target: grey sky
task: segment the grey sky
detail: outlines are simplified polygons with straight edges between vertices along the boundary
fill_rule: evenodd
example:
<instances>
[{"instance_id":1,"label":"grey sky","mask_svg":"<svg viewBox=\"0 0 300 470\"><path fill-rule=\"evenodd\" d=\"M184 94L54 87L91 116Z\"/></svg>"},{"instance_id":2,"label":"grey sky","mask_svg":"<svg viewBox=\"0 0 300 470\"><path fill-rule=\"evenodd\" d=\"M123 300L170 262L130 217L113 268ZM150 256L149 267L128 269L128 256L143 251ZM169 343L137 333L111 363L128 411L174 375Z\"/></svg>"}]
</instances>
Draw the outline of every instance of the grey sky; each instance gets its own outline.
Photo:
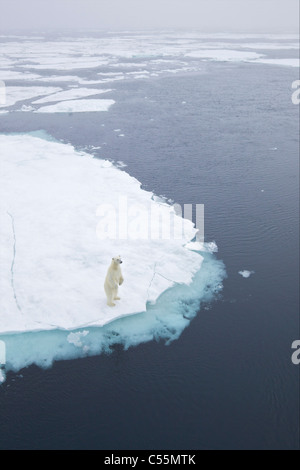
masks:
<instances>
[{"instance_id":1,"label":"grey sky","mask_svg":"<svg viewBox=\"0 0 300 470\"><path fill-rule=\"evenodd\" d=\"M236 31L297 32L299 28L299 0L0 0L0 32L15 29L37 30L42 29L83 29L88 28L111 29L176 28L197 28L207 31Z\"/></svg>"}]
</instances>

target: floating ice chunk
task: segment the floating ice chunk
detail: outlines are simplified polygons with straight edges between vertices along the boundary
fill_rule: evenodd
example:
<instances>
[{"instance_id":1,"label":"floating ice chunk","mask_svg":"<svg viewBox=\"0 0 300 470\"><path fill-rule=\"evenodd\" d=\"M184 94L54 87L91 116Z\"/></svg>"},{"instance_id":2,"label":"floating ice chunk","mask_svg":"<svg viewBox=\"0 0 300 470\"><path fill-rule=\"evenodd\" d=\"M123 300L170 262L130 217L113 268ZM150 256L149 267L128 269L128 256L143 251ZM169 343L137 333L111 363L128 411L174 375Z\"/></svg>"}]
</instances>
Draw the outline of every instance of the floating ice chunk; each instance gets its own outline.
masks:
<instances>
[{"instance_id":1,"label":"floating ice chunk","mask_svg":"<svg viewBox=\"0 0 300 470\"><path fill-rule=\"evenodd\" d=\"M60 91L61 91L61 88L53 87L48 87L30 86L26 87L16 86L6 86L6 102L5 107L11 106L18 102L18 101L22 101L37 97L42 95L46 95Z\"/></svg>"},{"instance_id":2,"label":"floating ice chunk","mask_svg":"<svg viewBox=\"0 0 300 470\"><path fill-rule=\"evenodd\" d=\"M101 72L97 73L97 75L106 76L123 76L123 72Z\"/></svg>"},{"instance_id":3,"label":"floating ice chunk","mask_svg":"<svg viewBox=\"0 0 300 470\"><path fill-rule=\"evenodd\" d=\"M11 80L35 80L41 78L41 76L37 74L33 74L28 72L23 72L8 70L0 70L0 80L4 80L5 82Z\"/></svg>"},{"instance_id":4,"label":"floating ice chunk","mask_svg":"<svg viewBox=\"0 0 300 470\"><path fill-rule=\"evenodd\" d=\"M81 78L75 75L49 75L51 76L42 77L42 75L39 79L39 81L54 82L70 82L74 81L76 82L80 82Z\"/></svg>"},{"instance_id":5,"label":"floating ice chunk","mask_svg":"<svg viewBox=\"0 0 300 470\"><path fill-rule=\"evenodd\" d=\"M127 72L127 75L136 75L134 76L142 75L146 75L150 73L146 70L143 70L141 71Z\"/></svg>"},{"instance_id":6,"label":"floating ice chunk","mask_svg":"<svg viewBox=\"0 0 300 470\"><path fill-rule=\"evenodd\" d=\"M284 59L285 58L279 59L269 59L266 58L262 59L255 60L255 63L260 63L270 65L274 65L292 67L300 67L300 62L298 58L294 58Z\"/></svg>"},{"instance_id":7,"label":"floating ice chunk","mask_svg":"<svg viewBox=\"0 0 300 470\"><path fill-rule=\"evenodd\" d=\"M80 100L76 100L64 101L53 105L45 106L40 108L35 112L42 113L60 113L93 112L97 112L108 111L111 106L116 102L110 99L82 99Z\"/></svg>"},{"instance_id":8,"label":"floating ice chunk","mask_svg":"<svg viewBox=\"0 0 300 470\"><path fill-rule=\"evenodd\" d=\"M6 379L6 376L4 370L0 368L0 384L4 383Z\"/></svg>"},{"instance_id":9,"label":"floating ice chunk","mask_svg":"<svg viewBox=\"0 0 300 470\"><path fill-rule=\"evenodd\" d=\"M240 42L239 47L248 49L263 50L288 50L299 49L299 43L295 42L285 43L286 42L276 43L270 42L260 43L256 42L250 43L244 43Z\"/></svg>"},{"instance_id":10,"label":"floating ice chunk","mask_svg":"<svg viewBox=\"0 0 300 470\"><path fill-rule=\"evenodd\" d=\"M115 64L110 64L111 67L129 68L134 67L138 68L142 67L146 67L147 65L147 63L141 63L131 62L133 63L127 62L123 63L119 62Z\"/></svg>"},{"instance_id":11,"label":"floating ice chunk","mask_svg":"<svg viewBox=\"0 0 300 470\"><path fill-rule=\"evenodd\" d=\"M199 50L190 52L186 54L187 57L200 58L216 61L247 61L261 58L264 54L259 54L255 52L245 51L240 51L225 49L219 49L221 50L213 49L206 50Z\"/></svg>"},{"instance_id":12,"label":"floating ice chunk","mask_svg":"<svg viewBox=\"0 0 300 470\"><path fill-rule=\"evenodd\" d=\"M73 88L68 90L59 92L45 97L40 99L33 102L33 104L40 104L49 102L69 100L85 97L99 94L106 93L112 91L111 89L101 89L81 88Z\"/></svg>"},{"instance_id":13,"label":"floating ice chunk","mask_svg":"<svg viewBox=\"0 0 300 470\"><path fill-rule=\"evenodd\" d=\"M38 81L47 82L58 82L56 83L63 82L77 82L82 85L90 85L101 84L106 83L102 80L87 80L75 75L52 75L48 77L42 77L38 79Z\"/></svg>"},{"instance_id":14,"label":"floating ice chunk","mask_svg":"<svg viewBox=\"0 0 300 470\"><path fill-rule=\"evenodd\" d=\"M29 40L37 40L35 41L43 40L44 38L44 36L33 36L17 35L10 34L6 35L0 35L0 38L5 38L11 39L15 38L15 39L28 41Z\"/></svg>"},{"instance_id":15,"label":"floating ice chunk","mask_svg":"<svg viewBox=\"0 0 300 470\"><path fill-rule=\"evenodd\" d=\"M242 270L244 271L239 271L239 274L245 278L249 278L251 275L255 273L255 271Z\"/></svg>"},{"instance_id":16,"label":"floating ice chunk","mask_svg":"<svg viewBox=\"0 0 300 470\"><path fill-rule=\"evenodd\" d=\"M115 77L105 78L104 79L97 81L94 82L97 83L102 84L116 81L120 81L125 79L125 76L119 76ZM82 81L79 83L83 84L86 83Z\"/></svg>"},{"instance_id":17,"label":"floating ice chunk","mask_svg":"<svg viewBox=\"0 0 300 470\"><path fill-rule=\"evenodd\" d=\"M142 75L134 75L133 78L136 79L148 79L149 77L149 76L144 74Z\"/></svg>"},{"instance_id":18,"label":"floating ice chunk","mask_svg":"<svg viewBox=\"0 0 300 470\"><path fill-rule=\"evenodd\" d=\"M58 53L54 54L53 50L53 57L47 56L43 58L43 52L40 48L40 54L34 60L36 63L28 65L21 65L21 67L39 70L71 70L92 68L96 68L102 65L106 65L108 60L103 57L96 58L94 57L76 57L72 56L66 57L62 57L62 55Z\"/></svg>"}]
</instances>

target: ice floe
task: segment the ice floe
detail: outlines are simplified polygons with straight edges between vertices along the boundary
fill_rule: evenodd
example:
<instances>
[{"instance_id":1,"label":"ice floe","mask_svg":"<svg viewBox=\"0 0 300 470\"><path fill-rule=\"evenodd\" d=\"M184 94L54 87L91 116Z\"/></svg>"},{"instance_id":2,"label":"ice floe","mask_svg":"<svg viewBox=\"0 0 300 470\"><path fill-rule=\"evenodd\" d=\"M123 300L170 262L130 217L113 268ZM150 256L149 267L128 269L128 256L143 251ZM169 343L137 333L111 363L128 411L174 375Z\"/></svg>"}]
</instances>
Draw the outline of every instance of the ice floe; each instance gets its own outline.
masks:
<instances>
[{"instance_id":1,"label":"ice floe","mask_svg":"<svg viewBox=\"0 0 300 470\"><path fill-rule=\"evenodd\" d=\"M98 112L107 111L116 101L109 99L82 99L80 100L75 100L63 101L56 104L42 107L35 111L38 113L67 113L90 112Z\"/></svg>"},{"instance_id":2,"label":"ice floe","mask_svg":"<svg viewBox=\"0 0 300 470\"><path fill-rule=\"evenodd\" d=\"M300 67L300 63L299 59L295 58L275 59L262 58L255 61L255 63L260 63L268 65L275 65L289 67Z\"/></svg>"},{"instance_id":3,"label":"ice floe","mask_svg":"<svg viewBox=\"0 0 300 470\"><path fill-rule=\"evenodd\" d=\"M18 102L31 99L39 96L51 94L56 92L61 91L61 88L55 87L25 86L24 87L20 86L6 86L6 103L2 106L7 107L12 106Z\"/></svg>"},{"instance_id":4,"label":"ice floe","mask_svg":"<svg viewBox=\"0 0 300 470\"><path fill-rule=\"evenodd\" d=\"M35 74L28 72L24 72L9 70L0 70L0 80L8 81L13 80L36 80L41 78L41 76L37 74Z\"/></svg>"},{"instance_id":5,"label":"ice floe","mask_svg":"<svg viewBox=\"0 0 300 470\"><path fill-rule=\"evenodd\" d=\"M247 278L249 278L252 274L256 273L254 271L244 270L243 271L239 271L239 273L242 277Z\"/></svg>"},{"instance_id":6,"label":"ice floe","mask_svg":"<svg viewBox=\"0 0 300 470\"><path fill-rule=\"evenodd\" d=\"M107 161L96 159L88 154L78 152L70 145L52 141L33 135L0 135L0 143L2 151L1 162L0 216L1 220L0 236L3 249L0 253L1 274L0 293L1 300L0 323L0 334L6 333L58 329L76 329L89 326L101 326L121 317L145 311L148 302L155 302L165 290L177 284L188 285L192 283L194 275L200 270L203 260L201 255L184 247L195 235L196 231L192 223L176 215L172 207L167 204L159 204L152 199L152 194L141 189L139 182ZM123 255L125 284L120 289L122 299L114 309L107 306L103 285L107 269L113 255ZM166 219L162 226L163 233L170 225L170 216L181 236L163 240L155 236L144 238L144 221L157 209ZM110 221L113 226L116 214L120 219L120 236L116 237L109 232L104 237L99 224ZM127 221L123 221L125 201L128 209L129 219L125 235Z\"/></svg>"},{"instance_id":7,"label":"ice floe","mask_svg":"<svg viewBox=\"0 0 300 470\"><path fill-rule=\"evenodd\" d=\"M48 57L44 58L42 55L34 59L34 63L22 65L19 65L24 68L28 68L38 70L64 70L68 71L81 69L96 68L102 65L107 64L107 60L103 58L87 57L62 57L55 55L52 57Z\"/></svg>"},{"instance_id":8,"label":"ice floe","mask_svg":"<svg viewBox=\"0 0 300 470\"><path fill-rule=\"evenodd\" d=\"M167 345L179 338L182 333L190 324L201 308L205 307L220 295L223 280L226 275L223 263L215 258L212 254L204 252L201 268L195 275L191 284L178 284L162 293L154 305L148 304L145 311L141 312L137 315L124 316L101 327L85 327L70 331L60 329L14 334L0 334L0 339L5 342L7 351L6 364L6 372L12 371L17 372L21 369L30 365L35 364L43 368L49 368L54 361L78 358L112 352L115 346L119 345L126 349L150 341L163 341ZM5 379L5 371L3 371L3 382Z\"/></svg>"},{"instance_id":9,"label":"ice floe","mask_svg":"<svg viewBox=\"0 0 300 470\"><path fill-rule=\"evenodd\" d=\"M223 33L215 34L192 32L176 32L156 32L145 34L129 32L120 36L116 33L104 33L99 36L62 38L53 41L46 37L41 41L31 38L23 42L21 36L8 37L4 36L5 55L1 60L1 67L7 69L1 71L0 79L7 81L15 80L50 82L76 82L82 85L104 84L116 82L131 78L142 79L183 72L201 71L204 62L212 61L225 62L248 62L297 67L299 63L297 58L298 40L297 36L292 34L227 34ZM286 54L290 51L289 58L275 58L271 56L277 49ZM44 76L45 71L50 71L51 77ZM83 78L79 76L85 69L87 72ZM97 80L97 74L101 79Z\"/></svg>"},{"instance_id":10,"label":"ice floe","mask_svg":"<svg viewBox=\"0 0 300 470\"><path fill-rule=\"evenodd\" d=\"M40 104L50 102L69 100L100 94L106 93L112 91L111 89L101 89L81 88L74 88L53 94L52 94L40 99L32 102L35 104Z\"/></svg>"},{"instance_id":11,"label":"ice floe","mask_svg":"<svg viewBox=\"0 0 300 470\"><path fill-rule=\"evenodd\" d=\"M192 52L186 54L186 57L200 58L215 61L246 61L258 59L263 55L255 52L245 51L241 51L226 49L209 49L207 50L196 50Z\"/></svg>"}]
</instances>

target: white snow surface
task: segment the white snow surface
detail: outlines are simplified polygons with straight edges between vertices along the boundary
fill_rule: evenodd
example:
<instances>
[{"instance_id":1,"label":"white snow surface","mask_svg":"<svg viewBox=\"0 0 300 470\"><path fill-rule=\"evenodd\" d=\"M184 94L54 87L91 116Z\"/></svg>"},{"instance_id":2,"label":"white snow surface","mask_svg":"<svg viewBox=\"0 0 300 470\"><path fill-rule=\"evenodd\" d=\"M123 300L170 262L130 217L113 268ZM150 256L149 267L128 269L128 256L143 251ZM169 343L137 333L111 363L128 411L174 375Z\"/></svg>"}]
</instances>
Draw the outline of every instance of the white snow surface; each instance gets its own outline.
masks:
<instances>
[{"instance_id":1,"label":"white snow surface","mask_svg":"<svg viewBox=\"0 0 300 470\"><path fill-rule=\"evenodd\" d=\"M91 326L101 326L121 317L145 311L147 302L154 303L164 291L175 284L190 285L195 274L200 270L203 258L199 253L186 249L185 245L194 238L196 231L192 223L177 216L171 206L155 202L152 194L141 189L139 182L107 161L94 158L88 154L76 151L71 145L53 141L46 134L28 134L0 135L1 160L0 207L0 238L1 242L0 259L1 270L0 289L1 306L0 315L0 334L6 333L61 329L71 330ZM113 207L117 209L125 197L129 208L142 207L145 214L158 207L166 215L172 214L175 226L184 227L184 234L179 239L139 239L97 236L97 226L101 220L101 211ZM123 260L122 269L125 281L119 290L121 299L114 308L108 307L103 287L105 276L112 257L120 254ZM131 223L136 224L136 215L132 214L132 218ZM116 215L109 211L109 220Z\"/></svg>"}]
</instances>

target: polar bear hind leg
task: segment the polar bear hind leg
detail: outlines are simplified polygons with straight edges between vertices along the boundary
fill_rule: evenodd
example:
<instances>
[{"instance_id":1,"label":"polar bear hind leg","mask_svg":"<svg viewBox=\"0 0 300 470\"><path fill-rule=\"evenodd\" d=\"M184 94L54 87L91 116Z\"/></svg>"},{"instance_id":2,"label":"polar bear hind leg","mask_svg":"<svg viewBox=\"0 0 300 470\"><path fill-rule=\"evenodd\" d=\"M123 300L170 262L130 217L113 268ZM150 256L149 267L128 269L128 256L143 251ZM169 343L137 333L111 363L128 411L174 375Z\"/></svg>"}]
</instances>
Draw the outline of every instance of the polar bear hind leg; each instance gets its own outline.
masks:
<instances>
[{"instance_id":1,"label":"polar bear hind leg","mask_svg":"<svg viewBox=\"0 0 300 470\"><path fill-rule=\"evenodd\" d=\"M118 295L118 288L116 288L115 290L114 288L113 295L113 300L120 300L120 297Z\"/></svg>"},{"instance_id":2,"label":"polar bear hind leg","mask_svg":"<svg viewBox=\"0 0 300 470\"><path fill-rule=\"evenodd\" d=\"M111 307L113 307L117 304L113 303L113 299L111 298L109 298L107 302L107 305Z\"/></svg>"},{"instance_id":3,"label":"polar bear hind leg","mask_svg":"<svg viewBox=\"0 0 300 470\"><path fill-rule=\"evenodd\" d=\"M114 291L110 292L107 292L107 305L111 307L115 306L116 304L113 302L114 298Z\"/></svg>"}]
</instances>

